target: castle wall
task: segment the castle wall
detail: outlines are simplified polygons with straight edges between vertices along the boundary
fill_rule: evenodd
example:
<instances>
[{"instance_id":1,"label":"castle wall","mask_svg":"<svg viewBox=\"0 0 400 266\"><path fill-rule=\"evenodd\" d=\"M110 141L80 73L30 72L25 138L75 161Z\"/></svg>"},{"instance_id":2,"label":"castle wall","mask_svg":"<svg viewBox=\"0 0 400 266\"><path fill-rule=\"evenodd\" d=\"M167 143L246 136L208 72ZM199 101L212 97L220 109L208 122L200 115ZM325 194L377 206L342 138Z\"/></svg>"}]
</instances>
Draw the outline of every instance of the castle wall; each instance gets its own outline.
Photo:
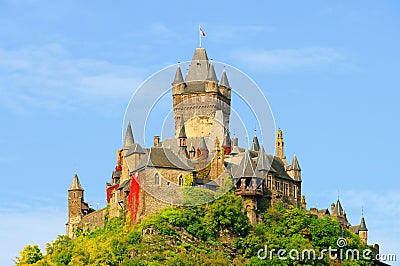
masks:
<instances>
[{"instance_id":1,"label":"castle wall","mask_svg":"<svg viewBox=\"0 0 400 266\"><path fill-rule=\"evenodd\" d=\"M83 224L83 229L85 230L89 229L91 230L95 228L96 227L102 228L104 225L104 217L106 212L106 208L102 208L104 209L97 210L87 215L83 216L82 222Z\"/></svg>"}]
</instances>

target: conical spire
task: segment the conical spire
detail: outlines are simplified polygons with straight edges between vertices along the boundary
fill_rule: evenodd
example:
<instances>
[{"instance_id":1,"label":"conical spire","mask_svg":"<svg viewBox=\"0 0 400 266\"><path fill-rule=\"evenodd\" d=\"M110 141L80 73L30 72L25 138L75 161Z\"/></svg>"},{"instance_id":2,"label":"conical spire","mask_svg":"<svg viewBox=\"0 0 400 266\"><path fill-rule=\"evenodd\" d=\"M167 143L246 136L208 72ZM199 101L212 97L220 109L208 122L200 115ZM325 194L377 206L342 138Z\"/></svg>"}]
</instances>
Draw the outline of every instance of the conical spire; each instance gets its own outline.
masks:
<instances>
[{"instance_id":1,"label":"conical spire","mask_svg":"<svg viewBox=\"0 0 400 266\"><path fill-rule=\"evenodd\" d=\"M336 204L335 206L334 213L332 214L337 215L344 215L344 211L341 204L340 200L338 199Z\"/></svg>"},{"instance_id":2,"label":"conical spire","mask_svg":"<svg viewBox=\"0 0 400 266\"><path fill-rule=\"evenodd\" d=\"M230 85L228 81L227 75L225 70L224 70L221 77L220 86L224 86L228 88L230 88Z\"/></svg>"},{"instance_id":3,"label":"conical spire","mask_svg":"<svg viewBox=\"0 0 400 266\"><path fill-rule=\"evenodd\" d=\"M180 132L178 137L181 138L187 138L186 131L185 132L184 118L182 113L181 117L180 126Z\"/></svg>"},{"instance_id":4,"label":"conical spire","mask_svg":"<svg viewBox=\"0 0 400 266\"><path fill-rule=\"evenodd\" d=\"M368 229L367 229L365 221L364 216L362 216L360 226L359 231L368 231Z\"/></svg>"},{"instance_id":5,"label":"conical spire","mask_svg":"<svg viewBox=\"0 0 400 266\"><path fill-rule=\"evenodd\" d=\"M208 70L208 74L206 80L211 81L213 81L218 82L218 81L215 71L214 67L212 63L211 62Z\"/></svg>"},{"instance_id":6,"label":"conical spire","mask_svg":"<svg viewBox=\"0 0 400 266\"><path fill-rule=\"evenodd\" d=\"M294 155L291 166L291 170L296 170L301 171L301 169L298 162L296 154L294 154Z\"/></svg>"},{"instance_id":7,"label":"conical spire","mask_svg":"<svg viewBox=\"0 0 400 266\"><path fill-rule=\"evenodd\" d=\"M252 144L252 150L257 151L261 150L260 149L260 147L259 142L257 136L255 131Z\"/></svg>"},{"instance_id":8,"label":"conical spire","mask_svg":"<svg viewBox=\"0 0 400 266\"><path fill-rule=\"evenodd\" d=\"M70 188L67 190L79 190L83 191L84 190L81 185L79 181L78 175L75 172Z\"/></svg>"},{"instance_id":9,"label":"conical spire","mask_svg":"<svg viewBox=\"0 0 400 266\"><path fill-rule=\"evenodd\" d=\"M178 65L175 76L174 80L172 84L172 85L184 83L183 76L181 70L180 65Z\"/></svg>"},{"instance_id":10,"label":"conical spire","mask_svg":"<svg viewBox=\"0 0 400 266\"><path fill-rule=\"evenodd\" d=\"M126 131L123 147L124 150L128 150L134 143L134 140L131 125L130 121L129 120L128 125Z\"/></svg>"}]
</instances>

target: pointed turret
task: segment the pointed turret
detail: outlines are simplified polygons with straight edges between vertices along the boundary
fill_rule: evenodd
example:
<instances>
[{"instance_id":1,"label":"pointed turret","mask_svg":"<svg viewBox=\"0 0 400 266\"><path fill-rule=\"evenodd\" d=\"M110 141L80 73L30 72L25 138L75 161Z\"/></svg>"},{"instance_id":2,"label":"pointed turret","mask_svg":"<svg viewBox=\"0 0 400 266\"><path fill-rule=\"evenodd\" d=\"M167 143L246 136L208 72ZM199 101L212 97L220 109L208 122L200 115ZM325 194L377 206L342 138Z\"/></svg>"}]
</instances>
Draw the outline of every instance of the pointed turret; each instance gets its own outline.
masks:
<instances>
[{"instance_id":1,"label":"pointed turret","mask_svg":"<svg viewBox=\"0 0 400 266\"><path fill-rule=\"evenodd\" d=\"M368 231L368 229L367 229L365 221L364 216L362 216L359 230L362 231Z\"/></svg>"},{"instance_id":2,"label":"pointed turret","mask_svg":"<svg viewBox=\"0 0 400 266\"><path fill-rule=\"evenodd\" d=\"M184 83L184 81L180 66L181 65L178 65L175 76L174 80L172 84L173 85Z\"/></svg>"},{"instance_id":3,"label":"pointed turret","mask_svg":"<svg viewBox=\"0 0 400 266\"><path fill-rule=\"evenodd\" d=\"M333 214L337 216L344 215L344 210L339 199L338 199L336 204L335 207Z\"/></svg>"},{"instance_id":4,"label":"pointed turret","mask_svg":"<svg viewBox=\"0 0 400 266\"><path fill-rule=\"evenodd\" d=\"M252 145L252 150L255 151L259 151L260 149L260 147L257 135L256 136L256 131L254 134Z\"/></svg>"},{"instance_id":5,"label":"pointed turret","mask_svg":"<svg viewBox=\"0 0 400 266\"><path fill-rule=\"evenodd\" d=\"M230 86L227 76L226 71L224 70L221 77L220 86L223 86L227 88L230 88Z\"/></svg>"},{"instance_id":6,"label":"pointed turret","mask_svg":"<svg viewBox=\"0 0 400 266\"><path fill-rule=\"evenodd\" d=\"M209 81L213 81L217 83L218 83L218 81L214 67L212 63L211 62L208 70L208 74L206 80Z\"/></svg>"},{"instance_id":7,"label":"pointed turret","mask_svg":"<svg viewBox=\"0 0 400 266\"><path fill-rule=\"evenodd\" d=\"M365 221L364 216L362 216L360 225L358 233L359 236L361 241L365 244L367 244L368 240L368 229L367 229Z\"/></svg>"},{"instance_id":8,"label":"pointed turret","mask_svg":"<svg viewBox=\"0 0 400 266\"><path fill-rule=\"evenodd\" d=\"M124 150L129 150L130 147L133 146L134 142L134 140L131 125L131 124L129 120L128 125L126 131L123 147Z\"/></svg>"},{"instance_id":9,"label":"pointed turret","mask_svg":"<svg viewBox=\"0 0 400 266\"><path fill-rule=\"evenodd\" d=\"M294 154L294 155L291 166L291 170L294 170L301 171L301 169L298 162L296 154Z\"/></svg>"},{"instance_id":10,"label":"pointed turret","mask_svg":"<svg viewBox=\"0 0 400 266\"><path fill-rule=\"evenodd\" d=\"M84 190L81 185L77 174L75 172L70 188L68 189L69 191L74 190L78 190L82 191Z\"/></svg>"},{"instance_id":11,"label":"pointed turret","mask_svg":"<svg viewBox=\"0 0 400 266\"><path fill-rule=\"evenodd\" d=\"M299 181L300 179L301 181L301 169L298 162L296 154L294 154L293 159L291 165L290 165L286 168L289 175L290 176L294 179Z\"/></svg>"}]
</instances>

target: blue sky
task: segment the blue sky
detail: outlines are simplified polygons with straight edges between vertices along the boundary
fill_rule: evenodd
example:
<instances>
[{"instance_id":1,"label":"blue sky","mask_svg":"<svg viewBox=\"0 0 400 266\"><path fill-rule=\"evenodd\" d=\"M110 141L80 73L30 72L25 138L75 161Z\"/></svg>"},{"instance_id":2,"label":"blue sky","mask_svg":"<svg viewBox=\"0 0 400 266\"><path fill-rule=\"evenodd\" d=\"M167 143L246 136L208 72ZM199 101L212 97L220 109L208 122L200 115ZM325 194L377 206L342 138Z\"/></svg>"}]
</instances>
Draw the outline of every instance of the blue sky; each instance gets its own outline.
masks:
<instances>
[{"instance_id":1,"label":"blue sky","mask_svg":"<svg viewBox=\"0 0 400 266\"><path fill-rule=\"evenodd\" d=\"M105 203L105 186L115 165L115 152L120 147L123 116L132 93L150 74L179 61L189 61L198 43L198 27L200 23L207 34L202 43L211 58L235 66L250 76L264 92L274 114L276 125L284 130L288 160L296 153L303 171L303 192L307 197L308 206L327 207L340 196L351 223L359 223L363 207L369 232L370 243L379 243L383 252L400 254L399 246L400 228L400 177L397 170L400 146L398 139L400 133L399 116L400 54L399 22L400 4L396 1L280 1L247 2L217 1L162 3L140 1L24 1L2 0L0 4L0 70L0 169L3 184L0 191L0 265L10 265L13 257L28 243L43 245L65 231L67 196L66 191L76 170L85 189L86 200L102 207Z\"/></svg>"}]
</instances>

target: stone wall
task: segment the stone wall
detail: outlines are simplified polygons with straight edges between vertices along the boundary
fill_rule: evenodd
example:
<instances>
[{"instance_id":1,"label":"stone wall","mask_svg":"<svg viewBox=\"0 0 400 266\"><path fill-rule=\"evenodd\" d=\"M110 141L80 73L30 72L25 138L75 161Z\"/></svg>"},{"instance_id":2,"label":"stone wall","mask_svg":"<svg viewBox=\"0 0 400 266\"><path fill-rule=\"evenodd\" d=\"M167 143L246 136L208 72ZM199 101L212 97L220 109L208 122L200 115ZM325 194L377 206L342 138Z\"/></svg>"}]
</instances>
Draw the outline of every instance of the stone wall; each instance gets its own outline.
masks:
<instances>
[{"instance_id":1,"label":"stone wall","mask_svg":"<svg viewBox=\"0 0 400 266\"><path fill-rule=\"evenodd\" d=\"M106 212L106 208L102 208L104 209L96 210L96 211L84 216L83 217L82 221L84 226L84 230L90 229L91 230L96 227L102 228L104 225L104 217Z\"/></svg>"}]
</instances>

